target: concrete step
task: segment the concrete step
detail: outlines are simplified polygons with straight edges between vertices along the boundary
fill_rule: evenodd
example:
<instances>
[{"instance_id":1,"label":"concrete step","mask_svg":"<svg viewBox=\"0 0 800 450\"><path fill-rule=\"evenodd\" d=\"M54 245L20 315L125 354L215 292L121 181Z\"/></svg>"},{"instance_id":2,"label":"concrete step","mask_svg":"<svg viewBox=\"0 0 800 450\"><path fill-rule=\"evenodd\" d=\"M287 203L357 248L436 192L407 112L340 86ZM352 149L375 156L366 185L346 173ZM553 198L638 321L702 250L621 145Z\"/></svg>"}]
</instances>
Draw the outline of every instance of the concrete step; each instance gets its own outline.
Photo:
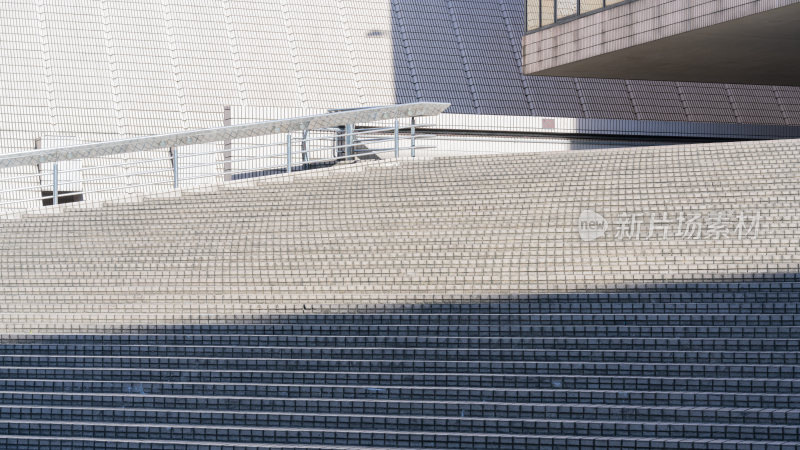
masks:
<instances>
[{"instance_id":1,"label":"concrete step","mask_svg":"<svg viewBox=\"0 0 800 450\"><path fill-rule=\"evenodd\" d=\"M800 365L756 364L650 363L594 361L565 361L555 360L534 362L520 359L513 361L472 361L468 360L446 361L389 360L283 359L190 358L160 357L56 356L17 355L1 357L0 369L12 371L33 369L58 370L62 369L83 370L87 368L121 370L200 370L204 371L225 370L256 372L281 371L294 371L327 372L332 371L410 373L417 372L475 374L539 374L562 375L649 376L735 378L796 378L800 371Z\"/></svg>"},{"instance_id":2,"label":"concrete step","mask_svg":"<svg viewBox=\"0 0 800 450\"><path fill-rule=\"evenodd\" d=\"M597 314L391 314L327 314L323 315L311 314L299 316L284 315L253 314L250 319L265 328L273 327L287 329L293 324L305 327L320 325L325 326L332 330L367 329L371 327L395 326L405 330L430 328L435 326L444 328L465 327L483 327L496 328L502 326L513 327L554 326L624 326L628 324L636 324L640 326L664 327L668 326L683 327L793 327L800 326L800 314ZM26 313L0 313L0 321L13 322L22 317L27 317ZM82 316L88 319L98 317L113 317L114 310L106 314L84 312ZM46 320L58 313L30 313ZM139 315L157 317L159 313L146 310ZM208 314L209 319L213 320L215 314ZM171 314L177 318L181 315ZM163 313L163 317L171 316Z\"/></svg>"},{"instance_id":3,"label":"concrete step","mask_svg":"<svg viewBox=\"0 0 800 450\"><path fill-rule=\"evenodd\" d=\"M389 448L404 448L413 449L430 448L434 445L448 445L435 442L432 438L421 434L413 434L398 440L392 434L387 439L382 436L375 440L370 436L365 441L368 447L355 444L355 439L348 440L334 434L325 434L325 439L331 439L332 445L310 444L281 444L265 443L251 444L224 442L215 442L211 444L202 441L106 438L100 439L69 437L53 437L24 435L0 435L0 445L6 445L11 448L30 450L58 450L62 449L79 450L107 449L112 444L114 449L135 450L153 449L158 450L204 450L210 447L216 449L243 449L252 450L263 449L378 450L385 450ZM684 447L701 450L762 450L765 444L761 441L701 439L697 440L685 439L590 437L566 436L476 435L474 439L466 443L454 437L452 446L466 446L477 449L508 449L545 448L560 450L566 450L572 448L593 448L680 449ZM769 447L781 450L789 450L796 447L795 443L771 441ZM302 436L293 433L292 440L305 440L307 433ZM395 444L391 447L371 445L377 442Z\"/></svg>"},{"instance_id":4,"label":"concrete step","mask_svg":"<svg viewBox=\"0 0 800 450\"><path fill-rule=\"evenodd\" d=\"M423 420L419 418L407 418L311 415L302 420L289 416L277 426L244 426L166 424L147 422L135 424L117 424L110 422L35 421L11 420L0 422L1 434L59 437L150 439L200 440L214 442L325 444L333 442L342 445L390 445L405 447L408 441L421 440L415 445L436 446L459 445L480 448L491 448L505 438L522 440L515 448L523 448L531 435L597 437L612 435L618 437L703 439L777 441L796 441L800 432L796 426L776 425L745 425L723 424L712 425L685 423L658 423L544 420L530 421L516 420L512 421L456 419ZM438 432L425 431L435 428Z\"/></svg>"},{"instance_id":5,"label":"concrete step","mask_svg":"<svg viewBox=\"0 0 800 450\"><path fill-rule=\"evenodd\" d=\"M464 304L463 313L457 308L444 305L440 309L416 310L399 306L395 308L375 303L374 313L365 307L358 313L377 314L412 315L426 314L477 315L531 315L573 314L608 315L639 314L660 315L800 315L800 306L795 303L782 302L744 303L744 298L736 298L719 295L709 298L709 303L647 303L648 299L644 297L641 303L563 303L543 301L506 310L473 308ZM265 305L263 298L240 298L234 305L225 300L216 300L201 304L187 300L152 299L135 302L116 301L94 302L87 305L85 298L61 298L59 302L50 302L40 305L20 300L6 302L0 306L0 313L45 312L59 312L64 313L73 312L79 307L87 313L110 312L189 312L203 314L210 314L220 309L240 311L267 317L264 312L265 308L279 305ZM293 311L286 304L282 311L276 311L275 315L285 316L293 314L317 314L310 308L304 312L303 304ZM292 317L276 317L268 320L289 321ZM333 311L325 314L331 315Z\"/></svg>"},{"instance_id":6,"label":"concrete step","mask_svg":"<svg viewBox=\"0 0 800 450\"><path fill-rule=\"evenodd\" d=\"M462 348L440 349L414 348L316 347L293 346L289 347L215 346L176 346L58 345L0 345L0 364L14 364L20 358L36 356L61 358L68 356L83 357L90 354L92 358L106 357L169 358L226 359L265 359L353 360L468 361L572 361L595 362L631 362L681 364L692 363L713 364L800 365L800 353L794 351L784 352L772 350L753 352L624 349L620 350L594 350L495 348L478 349Z\"/></svg>"},{"instance_id":7,"label":"concrete step","mask_svg":"<svg viewBox=\"0 0 800 450\"><path fill-rule=\"evenodd\" d=\"M386 384L364 385L366 376L358 373L344 373L338 377L326 372L318 373L298 372L295 377L284 372L261 374L234 374L219 372L195 372L183 371L176 374L163 371L109 373L105 379L99 371L82 371L83 379L66 379L61 371L51 371L46 374L32 374L30 378L0 378L0 390L12 392L123 393L210 396L219 395L260 397L291 396L326 398L380 398L384 399L534 402L555 401L563 396L562 402L575 401L586 403L617 403L611 399L619 397L623 403L653 405L663 402L678 406L689 400L672 394L690 394L704 403L713 402L718 406L735 406L740 404L750 407L766 402L788 406L797 401L796 394L800 394L800 382L792 379L769 379L658 377L615 377L568 375L500 375L494 376L437 374L439 380L417 373L396 375L374 372L372 381ZM731 395L696 395L726 393ZM251 382L242 382L249 377Z\"/></svg>"},{"instance_id":8,"label":"concrete step","mask_svg":"<svg viewBox=\"0 0 800 450\"><path fill-rule=\"evenodd\" d=\"M185 449L268 448L676 449L796 449L800 440L800 243L799 142L770 142L502 157L454 158L353 165L346 171L312 172L108 204L93 209L73 206L0 223L0 447ZM757 214L765 227L757 237L627 239L615 233L625 215ZM605 236L595 240L581 239L580 215L589 209L603 215L610 225Z\"/></svg>"},{"instance_id":9,"label":"concrete step","mask_svg":"<svg viewBox=\"0 0 800 450\"><path fill-rule=\"evenodd\" d=\"M553 326L549 325L447 326L423 326L411 325L397 326L381 325L359 326L337 325L292 325L286 324L264 325L208 325L220 321L235 320L237 316L168 315L139 317L132 315L125 316L121 314L106 316L99 315L81 320L81 315L67 316L71 323L64 324L64 315L52 317L50 324L44 321L41 314L27 316L39 322L34 324L25 322L26 316L20 317L20 324L16 326L19 331L13 332L15 324L4 323L4 328L17 335L20 331L49 333L72 329L78 332L96 332L99 328L115 333L152 334L174 334L283 335L356 336L420 336L465 337L587 337L599 336L627 338L704 338L797 339L800 334L800 327L692 326L584 325L573 326L569 325ZM147 325L161 321L164 325Z\"/></svg>"},{"instance_id":10,"label":"concrete step","mask_svg":"<svg viewBox=\"0 0 800 450\"><path fill-rule=\"evenodd\" d=\"M164 394L154 396L127 394L68 394L30 393L25 395L3 392L0 396L0 418L7 419L131 422L154 420L163 423L174 423L177 419L184 423L217 425L222 424L234 425L241 420L249 424L263 425L273 421L283 420L285 415L324 414L328 415L401 416L444 418L545 419L658 422L726 424L797 425L799 411L794 409L734 408L708 405L700 407L691 405L670 406L666 404L656 406L568 403L525 403L429 401L362 399L323 399L296 397L290 398L212 397L171 396Z\"/></svg>"},{"instance_id":11,"label":"concrete step","mask_svg":"<svg viewBox=\"0 0 800 450\"><path fill-rule=\"evenodd\" d=\"M127 346L140 347L153 346L157 348L175 346L212 348L217 347L238 348L285 347L289 348L300 347L324 348L328 347L418 349L544 349L631 350L690 351L791 352L800 350L800 342L792 339L676 338L669 339L589 337L449 337L427 336L361 336L261 335L201 334L196 335L176 334L74 334L70 335L7 335L0 338L0 348L21 348L27 346L54 346L77 349L81 349L93 346Z\"/></svg>"}]
</instances>

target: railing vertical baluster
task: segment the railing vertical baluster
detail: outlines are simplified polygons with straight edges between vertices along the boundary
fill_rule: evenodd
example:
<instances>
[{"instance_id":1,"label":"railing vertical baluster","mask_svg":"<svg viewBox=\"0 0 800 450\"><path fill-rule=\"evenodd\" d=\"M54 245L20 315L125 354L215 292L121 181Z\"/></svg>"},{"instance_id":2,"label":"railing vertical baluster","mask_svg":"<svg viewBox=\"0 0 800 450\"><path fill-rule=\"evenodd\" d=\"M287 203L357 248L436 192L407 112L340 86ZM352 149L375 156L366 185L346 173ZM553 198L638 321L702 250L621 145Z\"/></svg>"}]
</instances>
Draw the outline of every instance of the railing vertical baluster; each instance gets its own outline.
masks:
<instances>
[{"instance_id":1,"label":"railing vertical baluster","mask_svg":"<svg viewBox=\"0 0 800 450\"><path fill-rule=\"evenodd\" d=\"M301 157L304 164L304 169L307 169L307 164L309 160L308 151L308 143L307 141L309 132L307 129L303 131L302 135L301 150Z\"/></svg>"},{"instance_id":2,"label":"railing vertical baluster","mask_svg":"<svg viewBox=\"0 0 800 450\"><path fill-rule=\"evenodd\" d=\"M346 133L345 140L346 144L345 145L345 153L348 158L353 155L354 131L354 124L348 124L345 128L345 135Z\"/></svg>"},{"instance_id":3,"label":"railing vertical baluster","mask_svg":"<svg viewBox=\"0 0 800 450\"><path fill-rule=\"evenodd\" d=\"M231 151L232 147L232 141L228 138L223 141L223 146L224 150L223 155L223 165L224 181L232 181L232 155ZM231 126L232 122L231 106L224 107L223 124L226 127Z\"/></svg>"},{"instance_id":4,"label":"railing vertical baluster","mask_svg":"<svg viewBox=\"0 0 800 450\"><path fill-rule=\"evenodd\" d=\"M288 132L287 137L287 167L286 171L287 173L291 173L292 169L292 134Z\"/></svg>"},{"instance_id":5,"label":"railing vertical baluster","mask_svg":"<svg viewBox=\"0 0 800 450\"><path fill-rule=\"evenodd\" d=\"M395 158L399 158L400 141L399 134L399 119L396 119L395 122L394 136L395 146Z\"/></svg>"},{"instance_id":6,"label":"railing vertical baluster","mask_svg":"<svg viewBox=\"0 0 800 450\"><path fill-rule=\"evenodd\" d=\"M169 150L171 150L173 162L173 185L174 189L179 189L179 166L178 147L173 147Z\"/></svg>"},{"instance_id":7,"label":"railing vertical baluster","mask_svg":"<svg viewBox=\"0 0 800 450\"><path fill-rule=\"evenodd\" d=\"M410 144L411 148L411 157L415 159L416 153L416 141L415 126L416 122L415 117L412 117L411 120L410 134L411 138Z\"/></svg>"},{"instance_id":8,"label":"railing vertical baluster","mask_svg":"<svg viewBox=\"0 0 800 450\"><path fill-rule=\"evenodd\" d=\"M59 170L57 162L53 164L53 205L58 205L58 196L59 198L58 189L58 182Z\"/></svg>"}]
</instances>

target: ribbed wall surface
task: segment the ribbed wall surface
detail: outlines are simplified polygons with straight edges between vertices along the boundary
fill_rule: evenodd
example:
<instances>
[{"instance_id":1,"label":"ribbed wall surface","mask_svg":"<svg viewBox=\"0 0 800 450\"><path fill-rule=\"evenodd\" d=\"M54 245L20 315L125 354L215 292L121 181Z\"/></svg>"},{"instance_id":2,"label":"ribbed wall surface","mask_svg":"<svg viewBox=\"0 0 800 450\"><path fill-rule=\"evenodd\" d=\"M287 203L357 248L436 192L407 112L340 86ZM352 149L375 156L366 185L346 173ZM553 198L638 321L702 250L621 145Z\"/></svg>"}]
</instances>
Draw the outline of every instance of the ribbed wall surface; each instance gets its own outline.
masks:
<instances>
[{"instance_id":1,"label":"ribbed wall surface","mask_svg":"<svg viewBox=\"0 0 800 450\"><path fill-rule=\"evenodd\" d=\"M73 135L83 140L105 140L117 134L138 135L220 125L223 105L318 109L428 100L452 102L452 113L692 121L800 125L800 88L790 87L759 87L522 77L521 70L522 0L465 1L451 0L420 1L328 1L268 0L184 1L180 0L74 1L65 2L4 2L0 10L0 53L4 66L1 76L0 152L31 150L33 139L47 134Z\"/></svg>"}]
</instances>

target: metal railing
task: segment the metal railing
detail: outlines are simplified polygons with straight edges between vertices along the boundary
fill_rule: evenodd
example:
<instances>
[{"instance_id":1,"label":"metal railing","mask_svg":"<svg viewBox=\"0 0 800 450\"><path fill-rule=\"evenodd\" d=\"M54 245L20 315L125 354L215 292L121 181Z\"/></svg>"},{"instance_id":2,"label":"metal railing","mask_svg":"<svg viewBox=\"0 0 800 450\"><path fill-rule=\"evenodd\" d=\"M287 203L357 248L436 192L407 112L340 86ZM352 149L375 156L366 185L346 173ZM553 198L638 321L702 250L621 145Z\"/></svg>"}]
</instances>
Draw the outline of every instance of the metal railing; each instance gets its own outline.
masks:
<instances>
[{"instance_id":1,"label":"metal railing","mask_svg":"<svg viewBox=\"0 0 800 450\"><path fill-rule=\"evenodd\" d=\"M557 23L560 21L571 19L581 15L595 12L611 6L616 6L620 4L629 2L632 0L526 0L526 30L531 31Z\"/></svg>"},{"instance_id":2,"label":"metal railing","mask_svg":"<svg viewBox=\"0 0 800 450\"><path fill-rule=\"evenodd\" d=\"M410 104L339 111L319 115L107 142L37 150L0 156L0 214L16 213L52 204L86 200L107 200L120 193L147 193L213 184L250 178L308 170L361 159L396 158L402 155L416 156L416 150L432 148L418 145L419 140L434 137L418 132L431 124L417 122L416 118L436 116L450 105L439 103L414 103Z\"/></svg>"}]
</instances>

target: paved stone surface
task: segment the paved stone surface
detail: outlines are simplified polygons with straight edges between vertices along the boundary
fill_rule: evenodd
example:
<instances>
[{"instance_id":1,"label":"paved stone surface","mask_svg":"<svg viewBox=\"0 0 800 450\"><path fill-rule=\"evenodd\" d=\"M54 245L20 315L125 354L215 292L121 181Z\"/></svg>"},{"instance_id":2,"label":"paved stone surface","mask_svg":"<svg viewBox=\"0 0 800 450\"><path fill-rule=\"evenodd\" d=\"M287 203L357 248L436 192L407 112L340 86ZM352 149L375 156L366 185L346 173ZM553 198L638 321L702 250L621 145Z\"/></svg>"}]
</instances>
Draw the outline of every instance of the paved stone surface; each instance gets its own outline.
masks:
<instances>
[{"instance_id":1,"label":"paved stone surface","mask_svg":"<svg viewBox=\"0 0 800 450\"><path fill-rule=\"evenodd\" d=\"M358 163L342 168L252 180L167 196L135 197L105 204L68 205L0 223L0 445L9 448L126 448L187 449L248 448L661 448L736 449L797 448L800 441L800 315L799 141L768 142Z\"/></svg>"}]
</instances>

